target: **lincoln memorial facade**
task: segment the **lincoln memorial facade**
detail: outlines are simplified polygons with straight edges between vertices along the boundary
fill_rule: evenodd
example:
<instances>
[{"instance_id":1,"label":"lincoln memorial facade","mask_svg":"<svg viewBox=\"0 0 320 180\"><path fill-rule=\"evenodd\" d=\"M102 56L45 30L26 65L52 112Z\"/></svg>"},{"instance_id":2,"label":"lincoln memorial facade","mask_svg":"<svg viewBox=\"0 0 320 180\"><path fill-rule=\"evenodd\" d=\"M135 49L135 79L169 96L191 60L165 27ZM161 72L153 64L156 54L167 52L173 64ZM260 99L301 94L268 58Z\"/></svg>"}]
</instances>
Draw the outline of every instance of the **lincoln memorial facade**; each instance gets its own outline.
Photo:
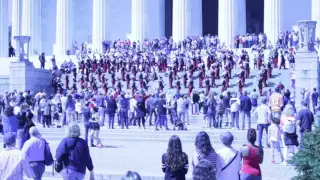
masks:
<instances>
[{"instance_id":1,"label":"lincoln memorial facade","mask_svg":"<svg viewBox=\"0 0 320 180\"><path fill-rule=\"evenodd\" d=\"M291 30L298 20L311 20L320 21L320 0L0 0L0 57L8 56L8 45L12 37L22 35L31 36L30 47L30 53L37 52L44 52L49 55L62 55L72 47L73 42L81 43L88 42L96 49L101 50L101 44L103 40L127 39L134 41L142 41L146 38L150 39L154 38L173 37L174 41L179 41L189 36L200 36L208 34L218 35L221 41L232 46L234 37L239 34L252 33L266 33L271 43L275 43L281 31ZM316 36L320 37L319 27L316 31ZM11 24L11 34L8 28Z\"/></svg>"}]
</instances>

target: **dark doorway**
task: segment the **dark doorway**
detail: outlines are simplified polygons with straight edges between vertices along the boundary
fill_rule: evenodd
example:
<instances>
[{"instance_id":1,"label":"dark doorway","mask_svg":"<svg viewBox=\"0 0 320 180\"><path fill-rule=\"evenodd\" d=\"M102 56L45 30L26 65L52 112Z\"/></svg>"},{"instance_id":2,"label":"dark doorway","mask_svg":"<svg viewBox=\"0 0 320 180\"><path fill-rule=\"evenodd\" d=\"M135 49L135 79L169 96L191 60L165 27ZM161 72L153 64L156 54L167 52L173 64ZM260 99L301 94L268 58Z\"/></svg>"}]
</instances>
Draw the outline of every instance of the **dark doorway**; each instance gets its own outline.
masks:
<instances>
[{"instance_id":1,"label":"dark doorway","mask_svg":"<svg viewBox=\"0 0 320 180\"><path fill-rule=\"evenodd\" d=\"M202 11L203 29L203 35L211 34L212 35L217 35L218 33L218 0L203 0L202 3Z\"/></svg>"},{"instance_id":2,"label":"dark doorway","mask_svg":"<svg viewBox=\"0 0 320 180\"><path fill-rule=\"evenodd\" d=\"M247 33L260 33L264 32L264 0L246 0L246 8L247 26Z\"/></svg>"},{"instance_id":3,"label":"dark doorway","mask_svg":"<svg viewBox=\"0 0 320 180\"><path fill-rule=\"evenodd\" d=\"M173 7L173 0L165 0L165 36L168 38L172 36L172 23Z\"/></svg>"}]
</instances>

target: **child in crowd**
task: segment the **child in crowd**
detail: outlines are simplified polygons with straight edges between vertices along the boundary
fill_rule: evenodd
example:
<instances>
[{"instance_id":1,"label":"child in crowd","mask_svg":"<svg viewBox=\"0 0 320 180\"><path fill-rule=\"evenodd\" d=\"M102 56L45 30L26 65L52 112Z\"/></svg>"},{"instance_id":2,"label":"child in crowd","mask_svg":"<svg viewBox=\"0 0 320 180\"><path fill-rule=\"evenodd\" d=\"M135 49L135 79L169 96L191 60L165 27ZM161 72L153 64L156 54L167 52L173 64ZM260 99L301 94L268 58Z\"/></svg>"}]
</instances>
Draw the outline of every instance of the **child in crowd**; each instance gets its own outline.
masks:
<instances>
[{"instance_id":1,"label":"child in crowd","mask_svg":"<svg viewBox=\"0 0 320 180\"><path fill-rule=\"evenodd\" d=\"M90 130L89 134L92 139L97 140L97 147L102 148L103 146L101 142L101 138L100 140L99 135L100 128L99 121L98 108L96 107L92 107L90 111L91 111L91 117L89 123L90 121L89 128L90 126ZM91 146L94 147L96 146L92 144Z\"/></svg>"},{"instance_id":2,"label":"child in crowd","mask_svg":"<svg viewBox=\"0 0 320 180\"><path fill-rule=\"evenodd\" d=\"M78 123L81 122L82 118L82 110L81 112L82 105L80 100L77 100L76 104L75 105L76 118Z\"/></svg>"},{"instance_id":3,"label":"child in crowd","mask_svg":"<svg viewBox=\"0 0 320 180\"><path fill-rule=\"evenodd\" d=\"M279 125L279 121L277 119L273 119L272 122L272 123L268 130L268 136L269 144L271 145L272 151L272 163L275 164L274 156L275 150L276 148L279 153L281 158L281 162L284 162L284 158L282 153L280 145L282 141L281 140L281 136L282 132Z\"/></svg>"}]
</instances>

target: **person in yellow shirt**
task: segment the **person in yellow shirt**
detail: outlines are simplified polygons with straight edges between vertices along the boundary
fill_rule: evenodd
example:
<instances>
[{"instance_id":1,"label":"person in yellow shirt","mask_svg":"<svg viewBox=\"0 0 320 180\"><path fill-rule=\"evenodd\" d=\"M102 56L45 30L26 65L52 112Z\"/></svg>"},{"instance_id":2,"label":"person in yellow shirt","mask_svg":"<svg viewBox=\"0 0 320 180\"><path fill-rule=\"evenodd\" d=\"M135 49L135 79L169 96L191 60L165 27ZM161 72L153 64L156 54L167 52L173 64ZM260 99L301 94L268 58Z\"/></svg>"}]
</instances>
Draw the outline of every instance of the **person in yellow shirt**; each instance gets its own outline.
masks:
<instances>
[{"instance_id":1,"label":"person in yellow shirt","mask_svg":"<svg viewBox=\"0 0 320 180\"><path fill-rule=\"evenodd\" d=\"M282 105L283 107L283 97L281 93L280 94L280 89L278 88L276 88L274 93L272 93L269 99L269 107L271 108L271 112L273 117L277 117L279 118L276 118L280 120L281 110Z\"/></svg>"}]
</instances>

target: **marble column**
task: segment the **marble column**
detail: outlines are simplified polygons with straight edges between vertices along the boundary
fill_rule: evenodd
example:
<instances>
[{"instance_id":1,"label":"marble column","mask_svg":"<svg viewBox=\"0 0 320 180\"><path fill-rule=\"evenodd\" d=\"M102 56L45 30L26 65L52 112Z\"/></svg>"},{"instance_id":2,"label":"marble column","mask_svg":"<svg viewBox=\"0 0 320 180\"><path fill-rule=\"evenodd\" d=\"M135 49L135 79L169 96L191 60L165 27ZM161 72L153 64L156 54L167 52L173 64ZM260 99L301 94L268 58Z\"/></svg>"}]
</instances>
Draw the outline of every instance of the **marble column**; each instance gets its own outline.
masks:
<instances>
[{"instance_id":1,"label":"marble column","mask_svg":"<svg viewBox=\"0 0 320 180\"><path fill-rule=\"evenodd\" d=\"M8 0L1 0L0 3L0 57L8 57L9 38L8 29Z\"/></svg>"},{"instance_id":2,"label":"marble column","mask_svg":"<svg viewBox=\"0 0 320 180\"><path fill-rule=\"evenodd\" d=\"M131 19L131 32L130 37L131 41L140 41L140 43L143 42L143 41L145 37L145 32L144 25L145 27L144 16L144 0L132 0Z\"/></svg>"},{"instance_id":3,"label":"marble column","mask_svg":"<svg viewBox=\"0 0 320 180\"><path fill-rule=\"evenodd\" d=\"M150 39L161 38L165 37L165 0L144 0L144 21L145 25L144 26L145 34L144 34L146 38Z\"/></svg>"},{"instance_id":4,"label":"marble column","mask_svg":"<svg viewBox=\"0 0 320 180\"><path fill-rule=\"evenodd\" d=\"M12 0L12 11L11 9L12 16L11 14L12 22L12 28L11 41L13 48L17 49L16 45L17 46L14 39L15 36L20 36L21 34L21 21L22 5L22 1L20 0Z\"/></svg>"},{"instance_id":5,"label":"marble column","mask_svg":"<svg viewBox=\"0 0 320 180\"><path fill-rule=\"evenodd\" d=\"M30 56L34 55L35 53L40 54L42 53L41 44L41 0L23 0L22 5L22 18L21 35L26 36L30 36L31 38L30 44L29 47L29 52Z\"/></svg>"},{"instance_id":6,"label":"marble column","mask_svg":"<svg viewBox=\"0 0 320 180\"><path fill-rule=\"evenodd\" d=\"M313 21L317 21L316 32L315 36L316 38L320 38L320 0L312 0L311 8L312 14L311 13L312 17L311 17Z\"/></svg>"},{"instance_id":7,"label":"marble column","mask_svg":"<svg viewBox=\"0 0 320 180\"><path fill-rule=\"evenodd\" d=\"M92 36L92 47L100 52L102 51L102 43L105 39L106 41L107 33L107 1L109 0L93 0L93 17Z\"/></svg>"},{"instance_id":8,"label":"marble column","mask_svg":"<svg viewBox=\"0 0 320 180\"><path fill-rule=\"evenodd\" d=\"M226 44L225 45L228 47L233 47L235 35L244 34L246 33L246 9L245 0L219 0L219 9L218 22L219 20L218 27L218 34L221 42Z\"/></svg>"},{"instance_id":9,"label":"marble column","mask_svg":"<svg viewBox=\"0 0 320 180\"><path fill-rule=\"evenodd\" d=\"M268 41L269 42L273 45L277 43L278 39L280 34L283 29L283 5L284 1L280 0L265 0L264 3L264 33L266 33Z\"/></svg>"},{"instance_id":10,"label":"marble column","mask_svg":"<svg viewBox=\"0 0 320 180\"><path fill-rule=\"evenodd\" d=\"M69 49L71 51L73 41L73 29L74 31L73 24L73 10L72 6L73 0L57 0L56 17L56 36L55 51L55 55L59 56L66 55L66 53Z\"/></svg>"},{"instance_id":11,"label":"marble column","mask_svg":"<svg viewBox=\"0 0 320 180\"><path fill-rule=\"evenodd\" d=\"M201 36L202 34L202 1L186 0L176 0L174 1L173 2L173 9L172 34L173 40L177 42L180 41L184 40L187 36Z\"/></svg>"}]
</instances>

